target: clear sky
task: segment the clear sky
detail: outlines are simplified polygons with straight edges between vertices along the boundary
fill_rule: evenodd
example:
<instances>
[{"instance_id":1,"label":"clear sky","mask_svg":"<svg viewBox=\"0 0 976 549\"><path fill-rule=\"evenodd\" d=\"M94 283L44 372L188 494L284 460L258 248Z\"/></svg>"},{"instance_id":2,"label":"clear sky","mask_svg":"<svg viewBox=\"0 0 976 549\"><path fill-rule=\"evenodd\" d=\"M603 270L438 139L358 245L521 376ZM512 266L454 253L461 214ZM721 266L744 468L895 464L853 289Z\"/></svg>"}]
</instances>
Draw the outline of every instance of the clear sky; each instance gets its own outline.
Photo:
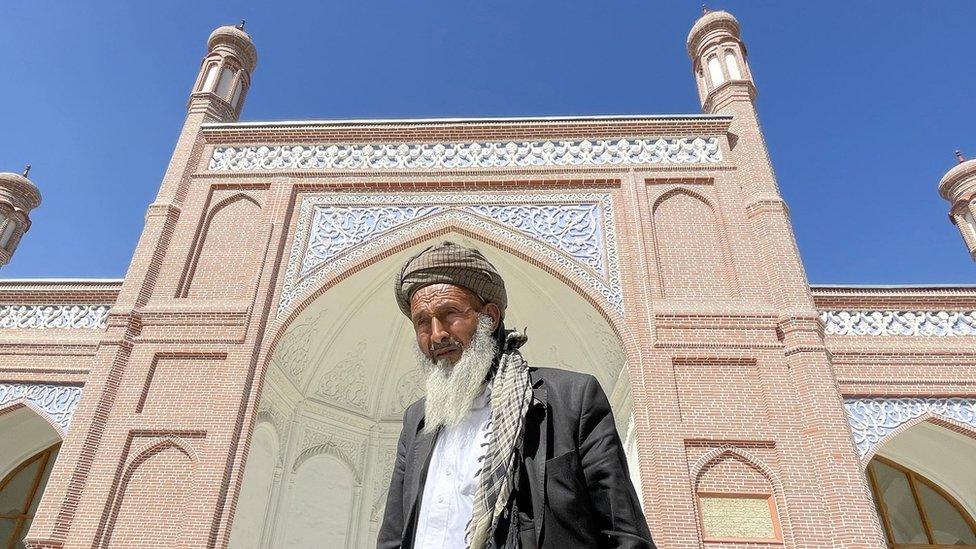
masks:
<instances>
[{"instance_id":1,"label":"clear sky","mask_svg":"<svg viewBox=\"0 0 976 549\"><path fill-rule=\"evenodd\" d=\"M696 113L700 111L685 45L688 30L701 11L700 2L531 0L479 2L436 0L349 2L62 2L0 1L0 171L20 171L28 161L44 199L11 264L0 270L0 277L123 277L185 116L186 101L212 28L245 19L260 56L241 120ZM758 107L780 186L789 205L801 252L811 283L974 283L976 272L937 192L938 179L953 165L956 147L976 157L976 76L973 43L976 2L768 2L744 1L709 2L710 8L730 10L740 21L759 92Z\"/></svg>"}]
</instances>

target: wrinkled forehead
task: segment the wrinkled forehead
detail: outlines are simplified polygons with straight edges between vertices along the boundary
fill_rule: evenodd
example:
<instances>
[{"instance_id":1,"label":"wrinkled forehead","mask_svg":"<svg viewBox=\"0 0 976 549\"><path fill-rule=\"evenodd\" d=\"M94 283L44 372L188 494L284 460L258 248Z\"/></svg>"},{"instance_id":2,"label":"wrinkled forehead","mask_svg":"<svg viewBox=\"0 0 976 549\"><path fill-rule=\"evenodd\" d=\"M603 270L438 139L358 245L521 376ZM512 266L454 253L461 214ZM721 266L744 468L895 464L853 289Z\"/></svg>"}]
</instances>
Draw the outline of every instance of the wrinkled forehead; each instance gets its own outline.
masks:
<instances>
[{"instance_id":1,"label":"wrinkled forehead","mask_svg":"<svg viewBox=\"0 0 976 549\"><path fill-rule=\"evenodd\" d=\"M483 300L471 290L463 286L445 283L439 283L421 287L412 294L410 301L410 307L412 313L422 309L435 309L443 306L455 304L479 307L483 304Z\"/></svg>"}]
</instances>

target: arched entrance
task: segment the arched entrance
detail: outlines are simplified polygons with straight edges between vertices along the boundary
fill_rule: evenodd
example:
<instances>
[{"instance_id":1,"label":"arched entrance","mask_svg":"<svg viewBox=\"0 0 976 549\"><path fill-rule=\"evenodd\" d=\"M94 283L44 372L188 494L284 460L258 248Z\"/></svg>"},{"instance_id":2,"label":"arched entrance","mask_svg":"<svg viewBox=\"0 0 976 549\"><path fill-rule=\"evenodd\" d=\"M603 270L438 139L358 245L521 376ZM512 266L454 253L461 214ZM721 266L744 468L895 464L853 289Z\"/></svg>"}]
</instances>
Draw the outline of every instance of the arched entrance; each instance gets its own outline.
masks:
<instances>
[{"instance_id":1,"label":"arched entrance","mask_svg":"<svg viewBox=\"0 0 976 549\"><path fill-rule=\"evenodd\" d=\"M27 534L41 498L60 446L61 438L55 428L28 406L21 405L0 413L0 470L0 549L24 548L22 541Z\"/></svg>"},{"instance_id":2,"label":"arched entrance","mask_svg":"<svg viewBox=\"0 0 976 549\"><path fill-rule=\"evenodd\" d=\"M976 440L967 435L929 421L922 421L897 435L883 445L867 465L867 478L890 546L896 548L935 547L976 547L976 474Z\"/></svg>"},{"instance_id":3,"label":"arched entrance","mask_svg":"<svg viewBox=\"0 0 976 549\"><path fill-rule=\"evenodd\" d=\"M415 343L412 329L397 307L392 296L392 280L405 259L431 243L446 239L481 249L505 277L510 302L505 321L508 327L528 328L529 342L522 350L530 364L557 367L594 374L609 395L619 431L630 454L636 450L624 349L612 327L592 304L564 282L531 262L464 234L449 233L393 254L351 275L307 305L286 328L273 353L268 367L231 537L230 547L373 547L395 456L403 409L422 394L422 377L414 362L410 346ZM633 478L637 479L636 455L628 455Z\"/></svg>"}]
</instances>

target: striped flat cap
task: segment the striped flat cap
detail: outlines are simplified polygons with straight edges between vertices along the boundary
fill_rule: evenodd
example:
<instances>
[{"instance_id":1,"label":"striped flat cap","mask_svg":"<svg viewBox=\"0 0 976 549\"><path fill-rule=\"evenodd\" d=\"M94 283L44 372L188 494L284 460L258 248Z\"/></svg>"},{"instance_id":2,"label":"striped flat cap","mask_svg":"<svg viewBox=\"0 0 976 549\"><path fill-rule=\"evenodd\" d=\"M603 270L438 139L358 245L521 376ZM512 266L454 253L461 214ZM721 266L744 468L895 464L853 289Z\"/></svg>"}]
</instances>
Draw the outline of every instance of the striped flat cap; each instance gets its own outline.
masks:
<instances>
[{"instance_id":1,"label":"striped flat cap","mask_svg":"<svg viewBox=\"0 0 976 549\"><path fill-rule=\"evenodd\" d=\"M429 247L407 260L395 280L395 295L399 308L409 319L410 315L410 300L417 290L430 285L443 283L464 287L476 294L484 301L495 303L503 313L507 305L507 295L504 282L496 269L479 250L459 245L449 241L445 241Z\"/></svg>"}]
</instances>

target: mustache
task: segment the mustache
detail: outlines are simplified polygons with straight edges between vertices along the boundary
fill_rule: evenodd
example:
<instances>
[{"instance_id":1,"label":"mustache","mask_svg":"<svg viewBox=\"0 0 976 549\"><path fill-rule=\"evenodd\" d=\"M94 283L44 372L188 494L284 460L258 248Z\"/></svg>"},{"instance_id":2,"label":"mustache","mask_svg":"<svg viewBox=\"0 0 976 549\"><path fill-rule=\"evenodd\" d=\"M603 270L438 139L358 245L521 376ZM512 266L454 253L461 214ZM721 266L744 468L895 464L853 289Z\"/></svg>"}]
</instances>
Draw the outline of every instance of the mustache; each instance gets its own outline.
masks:
<instances>
[{"instance_id":1,"label":"mustache","mask_svg":"<svg viewBox=\"0 0 976 549\"><path fill-rule=\"evenodd\" d=\"M452 337L442 342L438 343L431 342L429 348L429 352L433 354L445 350L458 350L462 348L461 343Z\"/></svg>"}]
</instances>

